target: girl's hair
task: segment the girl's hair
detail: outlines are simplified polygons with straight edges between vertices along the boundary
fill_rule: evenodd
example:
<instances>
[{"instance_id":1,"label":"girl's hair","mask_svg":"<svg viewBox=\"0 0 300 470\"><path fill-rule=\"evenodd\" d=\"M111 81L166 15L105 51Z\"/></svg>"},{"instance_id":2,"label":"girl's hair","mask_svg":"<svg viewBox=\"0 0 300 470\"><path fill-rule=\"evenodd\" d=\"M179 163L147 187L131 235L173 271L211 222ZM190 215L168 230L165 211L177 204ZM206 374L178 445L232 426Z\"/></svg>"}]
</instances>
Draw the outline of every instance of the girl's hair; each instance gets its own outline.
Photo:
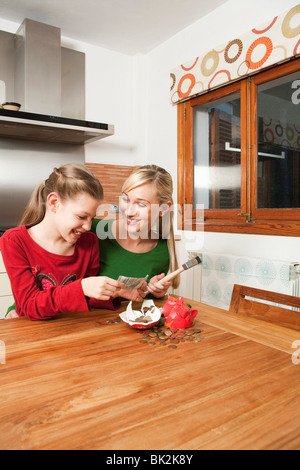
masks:
<instances>
[{"instance_id":1,"label":"girl's hair","mask_svg":"<svg viewBox=\"0 0 300 470\"><path fill-rule=\"evenodd\" d=\"M166 204L170 201L173 207L173 183L171 175L164 169L155 165L146 165L136 169L125 181L121 191L126 193L135 188L144 184L151 183L155 184L160 205ZM164 216L160 216L159 233L160 238L165 237L161 230L165 231L166 225L168 230L167 236L168 242L167 240L170 257L170 271L172 272L178 269L178 264L175 246L173 219L174 214L172 209ZM173 279L172 284L173 288L177 288L179 285L180 279L178 275ZM168 218L168 223L164 223L163 218Z\"/></svg>"},{"instance_id":2,"label":"girl's hair","mask_svg":"<svg viewBox=\"0 0 300 470\"><path fill-rule=\"evenodd\" d=\"M88 168L83 165L77 164L66 164L57 169L55 168L47 180L39 184L33 192L23 215L20 225L36 225L43 220L46 212L46 204L48 195L52 192L56 192L63 201L74 197L83 192L100 201L103 199L103 189L98 179L92 174Z\"/></svg>"}]
</instances>

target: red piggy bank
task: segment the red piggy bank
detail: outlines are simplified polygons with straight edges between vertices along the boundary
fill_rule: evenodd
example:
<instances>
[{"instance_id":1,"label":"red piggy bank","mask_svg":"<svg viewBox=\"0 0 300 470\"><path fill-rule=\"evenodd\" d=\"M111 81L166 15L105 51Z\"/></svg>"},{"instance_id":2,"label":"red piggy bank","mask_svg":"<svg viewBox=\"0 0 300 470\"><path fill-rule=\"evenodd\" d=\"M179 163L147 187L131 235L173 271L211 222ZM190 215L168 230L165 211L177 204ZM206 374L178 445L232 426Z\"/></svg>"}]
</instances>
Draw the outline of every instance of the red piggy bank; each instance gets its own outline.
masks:
<instances>
[{"instance_id":1,"label":"red piggy bank","mask_svg":"<svg viewBox=\"0 0 300 470\"><path fill-rule=\"evenodd\" d=\"M188 328L192 326L195 318L197 314L197 310L193 309L189 305L184 303L183 296L176 299L170 296L163 308L162 312L166 319L165 326L169 328L179 329L184 328Z\"/></svg>"}]
</instances>

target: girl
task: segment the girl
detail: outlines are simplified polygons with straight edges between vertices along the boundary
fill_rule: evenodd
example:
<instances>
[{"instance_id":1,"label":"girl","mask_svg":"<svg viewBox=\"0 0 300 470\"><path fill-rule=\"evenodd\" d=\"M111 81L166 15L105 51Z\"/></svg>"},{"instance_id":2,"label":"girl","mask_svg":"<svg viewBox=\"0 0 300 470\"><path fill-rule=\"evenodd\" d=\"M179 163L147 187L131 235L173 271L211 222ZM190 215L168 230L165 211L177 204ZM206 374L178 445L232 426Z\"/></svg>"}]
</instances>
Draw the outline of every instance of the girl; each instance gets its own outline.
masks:
<instances>
[{"instance_id":1,"label":"girl","mask_svg":"<svg viewBox=\"0 0 300 470\"><path fill-rule=\"evenodd\" d=\"M119 290L125 285L115 280L97 275L99 268L99 252L97 236L90 232L91 222L103 197L102 185L83 165L68 164L54 170L47 180L39 185L33 193L26 209L19 227L9 230L0 238L0 247L12 288L18 316L27 316L30 320L48 319L59 313L70 311L88 311L90 306L114 309L119 306Z\"/></svg>"},{"instance_id":2,"label":"girl","mask_svg":"<svg viewBox=\"0 0 300 470\"><path fill-rule=\"evenodd\" d=\"M146 165L135 170L124 183L122 190L123 194L120 200L120 218L116 220L94 220L92 224L92 231L98 235L101 254L101 262L99 275L117 279L119 275L134 277L144 277L148 275L148 285L147 292L158 298L163 297L171 285L176 289L179 284L179 275L171 282L157 282L163 279L169 270L173 271L178 268L175 246L173 226L172 196L173 190L172 178L168 172L162 168L155 165Z\"/></svg>"}]
</instances>

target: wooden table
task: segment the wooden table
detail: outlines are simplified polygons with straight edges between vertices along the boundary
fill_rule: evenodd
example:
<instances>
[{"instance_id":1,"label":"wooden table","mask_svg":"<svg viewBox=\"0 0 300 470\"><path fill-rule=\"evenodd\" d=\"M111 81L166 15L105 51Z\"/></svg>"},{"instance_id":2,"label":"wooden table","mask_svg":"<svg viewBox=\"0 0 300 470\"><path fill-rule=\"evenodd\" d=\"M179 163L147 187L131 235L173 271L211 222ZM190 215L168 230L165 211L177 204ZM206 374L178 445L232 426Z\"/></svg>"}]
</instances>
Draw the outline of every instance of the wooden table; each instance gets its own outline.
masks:
<instances>
[{"instance_id":1,"label":"wooden table","mask_svg":"<svg viewBox=\"0 0 300 470\"><path fill-rule=\"evenodd\" d=\"M240 317L204 304L189 301L199 312L194 326L202 328L204 339L199 343L187 342L178 344L177 349L140 343L141 334L122 323L107 323L119 313L102 310L79 314L73 313L61 315L50 321L42 322L31 322L25 318L0 321L0 339L6 346L6 364L0 364L0 449L103 449L108 450L153 449L183 450L206 449L300 449L300 365L292 363L292 354L298 352L292 345L297 340L300 350L300 333L253 319Z\"/></svg>"}]
</instances>

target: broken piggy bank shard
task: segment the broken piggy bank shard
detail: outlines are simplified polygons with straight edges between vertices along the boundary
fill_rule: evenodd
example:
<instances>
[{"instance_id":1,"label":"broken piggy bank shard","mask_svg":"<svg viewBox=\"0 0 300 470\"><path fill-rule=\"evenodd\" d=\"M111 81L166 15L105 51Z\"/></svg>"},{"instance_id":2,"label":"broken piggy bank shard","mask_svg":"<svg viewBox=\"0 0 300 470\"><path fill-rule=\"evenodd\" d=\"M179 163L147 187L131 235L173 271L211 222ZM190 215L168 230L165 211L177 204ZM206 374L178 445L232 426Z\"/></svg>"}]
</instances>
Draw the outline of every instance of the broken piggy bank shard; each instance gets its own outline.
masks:
<instances>
[{"instance_id":1,"label":"broken piggy bank shard","mask_svg":"<svg viewBox=\"0 0 300 470\"><path fill-rule=\"evenodd\" d=\"M128 305L126 311L119 314L119 316L123 322L127 324L133 328L140 329L147 329L151 328L159 322L161 317L161 309L157 308L152 300L145 300L142 305L141 310L133 310L132 305L132 300Z\"/></svg>"},{"instance_id":2,"label":"broken piggy bank shard","mask_svg":"<svg viewBox=\"0 0 300 470\"><path fill-rule=\"evenodd\" d=\"M176 299L170 296L163 308L162 312L166 319L165 326L172 329L177 329L188 328L193 326L194 320L198 312L197 310L191 308L191 306L185 303L183 297L180 297Z\"/></svg>"}]
</instances>

